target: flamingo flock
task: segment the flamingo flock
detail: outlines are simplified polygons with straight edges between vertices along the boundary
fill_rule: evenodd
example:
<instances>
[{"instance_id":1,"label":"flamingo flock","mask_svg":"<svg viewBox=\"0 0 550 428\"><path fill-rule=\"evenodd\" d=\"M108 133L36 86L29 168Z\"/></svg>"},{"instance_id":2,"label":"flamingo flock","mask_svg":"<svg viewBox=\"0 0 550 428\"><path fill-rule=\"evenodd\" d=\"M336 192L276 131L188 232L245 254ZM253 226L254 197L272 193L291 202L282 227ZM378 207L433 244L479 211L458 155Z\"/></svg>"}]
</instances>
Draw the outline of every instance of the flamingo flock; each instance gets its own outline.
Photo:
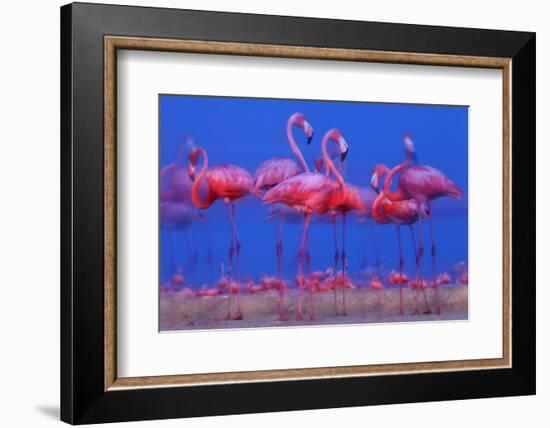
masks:
<instances>
[{"instance_id":1,"label":"flamingo flock","mask_svg":"<svg viewBox=\"0 0 550 428\"><path fill-rule=\"evenodd\" d=\"M252 294L272 290L278 293L280 322L289 320L284 296L290 287L283 268L283 244L285 213L292 212L301 216L302 229L296 256L297 265L294 282L297 289L296 320L304 320L304 291L308 293L308 319L316 319L313 294L323 292L334 292L334 315L346 316L346 290L356 288L347 273L346 224L348 213L354 212L364 219L369 214L378 225L395 225L399 258L396 268L387 276L387 283L399 287L399 316L405 316L403 288L408 286L414 293L414 307L411 314L420 315L420 292L423 296L424 314L441 314L439 287L452 283L451 272L437 273L436 247L433 224L432 201L444 197L461 199L463 191L441 171L431 166L417 164L412 135L404 135L405 157L401 163L391 168L379 163L370 171L365 171L365 176L370 178L370 190L346 182L341 168L349 152L349 146L340 129L333 128L325 132L320 143L321 156L315 159L313 170L309 168L297 141L299 130L306 146L311 146L315 132L303 113L294 113L288 120L286 126L287 142L295 158L276 157L263 161L253 174L238 165L230 164L210 165L207 150L195 144L190 134L183 136L176 159L160 170L160 224L166 235L171 279L160 286L162 291L177 290L187 297L209 297L227 295L227 306L224 321L241 320L246 316L241 307L241 292ZM229 227L228 265L220 263L220 277L213 288L205 284L198 291L186 286L184 266L176 266L173 242L173 230L185 231L193 222L206 221L201 212L210 208L219 199L225 204ZM249 196L258 198L270 209L275 228L274 244L277 275L263 274L257 283L248 279L242 285L241 272L241 244L237 226L236 207L242 199ZM333 226L334 264L324 271L311 271L310 227L312 215L329 216ZM415 277L411 278L405 273L401 228L408 226L415 262ZM431 281L425 279L423 269L424 243L423 222L426 218L429 224L432 266ZM379 292L385 288L382 276L377 272L363 288ZM467 266L454 269L458 284L468 284ZM187 242L190 269L197 260ZM428 287L434 288L434 302L430 302L425 293ZM342 227L341 243L338 238L337 224L340 219ZM418 228L418 245L414 227Z\"/></svg>"}]
</instances>

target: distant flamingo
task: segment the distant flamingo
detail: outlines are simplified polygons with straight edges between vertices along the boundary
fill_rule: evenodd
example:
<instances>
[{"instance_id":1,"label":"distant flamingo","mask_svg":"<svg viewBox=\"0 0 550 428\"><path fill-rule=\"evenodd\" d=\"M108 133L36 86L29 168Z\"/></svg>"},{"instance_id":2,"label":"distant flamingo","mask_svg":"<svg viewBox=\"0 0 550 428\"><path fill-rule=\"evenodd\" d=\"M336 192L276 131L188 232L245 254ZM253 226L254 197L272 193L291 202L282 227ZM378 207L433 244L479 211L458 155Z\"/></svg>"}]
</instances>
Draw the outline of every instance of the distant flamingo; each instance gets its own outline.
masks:
<instances>
[{"instance_id":1,"label":"distant flamingo","mask_svg":"<svg viewBox=\"0 0 550 428\"><path fill-rule=\"evenodd\" d=\"M402 200L394 202L385 197L385 193L379 191L378 184L380 179L390 171L387 166L383 164L378 164L373 169L373 174L371 180L372 189L379 194L374 202L372 209L373 218L377 223L382 224L392 223L396 225L398 246L399 250L399 276L403 276L404 261L401 237L401 225L408 225L410 229L416 261L417 275L417 280L421 280L421 274L419 260L417 253L414 232L412 226L419 219L419 213L423 216L427 216L426 208L422 207L419 210L418 203L413 199ZM400 289L400 307L399 314L404 315L402 287L405 282L399 283ZM419 314L418 295L418 289L415 294L415 309L414 314ZM424 291L424 298L427 306L429 307L426 296ZM426 313L431 312L427 308Z\"/></svg>"},{"instance_id":2,"label":"distant flamingo","mask_svg":"<svg viewBox=\"0 0 550 428\"><path fill-rule=\"evenodd\" d=\"M191 196L192 182L183 163L184 159L187 154L194 146L193 137L189 134L184 134L181 138L178 153L174 161L162 168L160 172L160 201L191 202Z\"/></svg>"},{"instance_id":3,"label":"distant flamingo","mask_svg":"<svg viewBox=\"0 0 550 428\"><path fill-rule=\"evenodd\" d=\"M235 211L236 201L252 192L253 188L253 179L247 171L237 165L223 164L208 168L208 157L206 151L201 147L195 147L190 151L188 172L191 179L194 183L192 189L192 202L198 209L207 209L219 198L223 199L227 209L232 231L229 255L230 266L233 267L233 254L236 249L237 263L237 311L234 319L242 319L242 313L240 305L240 256L241 244L238 237L235 219ZM199 194L199 189L203 178L207 181L207 195L203 200ZM203 158L203 165L195 181L195 168L201 154ZM231 319L231 292L228 297L228 303L226 319ZM231 269L229 275L229 283L231 286Z\"/></svg>"},{"instance_id":4,"label":"distant flamingo","mask_svg":"<svg viewBox=\"0 0 550 428\"><path fill-rule=\"evenodd\" d=\"M377 275L373 275L369 284L369 286L371 289L378 290L382 290L385 288L380 277Z\"/></svg>"},{"instance_id":5,"label":"distant flamingo","mask_svg":"<svg viewBox=\"0 0 550 428\"><path fill-rule=\"evenodd\" d=\"M336 129L332 129L324 135L321 146L323 153L325 164L336 177L340 177L341 182L336 183L321 173L305 172L288 179L267 191L262 199L265 204L283 203L304 214L304 225L298 255L298 274L296 280L299 290L297 320L303 319L302 310L302 299L305 282L303 266L304 250L306 244L310 219L313 212L325 213L329 210L327 203L333 191L339 187L343 187L344 183L327 153L326 147L329 141L337 142L342 158L345 158L348 148L347 144L340 131ZM313 308L310 308L310 318L314 317Z\"/></svg>"},{"instance_id":6,"label":"distant flamingo","mask_svg":"<svg viewBox=\"0 0 550 428\"><path fill-rule=\"evenodd\" d=\"M313 137L313 129L307 121L302 113L295 113L288 119L286 130L288 142L300 165L293 159L282 157L278 157L267 160L260 164L255 174L254 193L259 195L280 183L303 172L309 172L309 169L299 148L296 143L292 133L292 127L295 126L302 129L306 135L308 144ZM282 261L283 250L282 241L283 233L284 211L280 208L280 225L277 229L277 211L275 205L273 208L273 218L275 223L277 264L279 276L279 280L283 283L283 276ZM280 320L286 320L287 318L284 312L284 292L281 286L280 301Z\"/></svg>"},{"instance_id":7,"label":"distant flamingo","mask_svg":"<svg viewBox=\"0 0 550 428\"><path fill-rule=\"evenodd\" d=\"M418 259L421 267L424 250L424 242L422 228L422 217L420 210L426 210L428 214L432 244L431 248L433 277L436 299L435 314L441 313L438 287L436 283L436 248L432 217L431 201L440 197L449 196L459 200L464 192L442 172L430 166L424 165L411 165L411 161L415 158L415 153L412 138L409 134L405 134L404 139L407 157L403 162L392 169L388 174L384 182L384 194L392 202L414 199L418 203L419 217L419 238ZM392 178L400 172L398 187L396 191L391 190Z\"/></svg>"},{"instance_id":8,"label":"distant flamingo","mask_svg":"<svg viewBox=\"0 0 550 428\"><path fill-rule=\"evenodd\" d=\"M375 274L374 274L371 279L370 284L369 282L368 287L376 293L378 304L378 308L382 309L382 300L380 295L383 291L385 288L383 283L379 275Z\"/></svg>"},{"instance_id":9,"label":"distant flamingo","mask_svg":"<svg viewBox=\"0 0 550 428\"><path fill-rule=\"evenodd\" d=\"M460 275L458 279L458 282L463 285L468 285L468 272L467 270L460 274Z\"/></svg>"},{"instance_id":10,"label":"distant flamingo","mask_svg":"<svg viewBox=\"0 0 550 428\"><path fill-rule=\"evenodd\" d=\"M438 275L436 279L436 283L438 286L441 285L446 285L451 283L451 277L449 273L445 272L443 272Z\"/></svg>"},{"instance_id":11,"label":"distant flamingo","mask_svg":"<svg viewBox=\"0 0 550 428\"><path fill-rule=\"evenodd\" d=\"M175 270L174 250L172 234L173 230L184 230L189 263L190 272L194 272L194 267L197 258L196 249L190 245L187 230L194 220L194 210L191 203L191 193L192 183L183 164L184 157L192 148L194 144L191 134L185 134L181 136L177 155L174 161L163 167L160 172L160 217L161 227L166 230L167 234L169 250L170 269L171 273Z\"/></svg>"},{"instance_id":12,"label":"distant flamingo","mask_svg":"<svg viewBox=\"0 0 550 428\"><path fill-rule=\"evenodd\" d=\"M172 277L171 280L172 288L176 288L183 287L185 284L185 279L183 267L180 266L177 271Z\"/></svg>"},{"instance_id":13,"label":"distant flamingo","mask_svg":"<svg viewBox=\"0 0 550 428\"><path fill-rule=\"evenodd\" d=\"M187 236L186 230L193 222L195 214L195 210L191 203L186 202L166 201L161 201L159 212L161 229L165 229L168 240L168 247L170 266L170 273L174 272L175 268L175 260L172 233L177 230L184 230L188 252L190 252L189 243Z\"/></svg>"}]
</instances>

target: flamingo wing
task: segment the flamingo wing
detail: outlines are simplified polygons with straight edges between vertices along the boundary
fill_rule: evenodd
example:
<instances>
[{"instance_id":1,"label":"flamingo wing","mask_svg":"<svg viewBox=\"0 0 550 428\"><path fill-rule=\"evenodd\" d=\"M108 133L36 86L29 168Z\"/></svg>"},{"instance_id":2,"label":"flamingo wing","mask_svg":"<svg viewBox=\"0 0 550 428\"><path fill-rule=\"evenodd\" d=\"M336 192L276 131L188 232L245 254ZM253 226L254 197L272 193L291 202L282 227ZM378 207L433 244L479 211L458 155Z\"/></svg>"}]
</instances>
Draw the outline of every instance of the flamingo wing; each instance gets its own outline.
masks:
<instances>
[{"instance_id":1,"label":"flamingo wing","mask_svg":"<svg viewBox=\"0 0 550 428\"><path fill-rule=\"evenodd\" d=\"M297 162L289 158L277 157L265 161L260 165L256 171L255 176L254 191L257 192L261 190L266 190L288 179L301 173L302 171Z\"/></svg>"},{"instance_id":2,"label":"flamingo wing","mask_svg":"<svg viewBox=\"0 0 550 428\"><path fill-rule=\"evenodd\" d=\"M306 209L316 209L326 201L334 189L334 182L322 174L316 173L303 173L284 181L266 192L262 200L265 203L275 203L280 202L294 207Z\"/></svg>"},{"instance_id":3,"label":"flamingo wing","mask_svg":"<svg viewBox=\"0 0 550 428\"><path fill-rule=\"evenodd\" d=\"M346 184L345 201L345 205L347 209L352 210L357 210L364 214L369 211L369 206L365 204L362 196L358 188L350 184Z\"/></svg>"},{"instance_id":4,"label":"flamingo wing","mask_svg":"<svg viewBox=\"0 0 550 428\"><path fill-rule=\"evenodd\" d=\"M227 164L221 164L210 168L209 168L206 174L206 178L210 189L222 198L236 199L251 193L253 189L253 179L249 172L239 166Z\"/></svg>"},{"instance_id":5,"label":"flamingo wing","mask_svg":"<svg viewBox=\"0 0 550 428\"><path fill-rule=\"evenodd\" d=\"M415 200L411 199L410 200L391 202L387 200L382 204L381 208L384 215L390 219L393 223L401 225L406 225L415 223L418 219L418 212L417 208L418 206Z\"/></svg>"},{"instance_id":6,"label":"flamingo wing","mask_svg":"<svg viewBox=\"0 0 550 428\"><path fill-rule=\"evenodd\" d=\"M443 173L438 169L425 165L415 165L408 168L401 174L399 182L401 187L407 191L412 198L419 199L427 199L432 200L444 196L449 196L459 200L464 192Z\"/></svg>"},{"instance_id":7,"label":"flamingo wing","mask_svg":"<svg viewBox=\"0 0 550 428\"><path fill-rule=\"evenodd\" d=\"M193 222L196 212L191 204L183 202L171 202L165 201L160 203L160 220L162 228L171 229L183 229L189 226Z\"/></svg>"}]
</instances>

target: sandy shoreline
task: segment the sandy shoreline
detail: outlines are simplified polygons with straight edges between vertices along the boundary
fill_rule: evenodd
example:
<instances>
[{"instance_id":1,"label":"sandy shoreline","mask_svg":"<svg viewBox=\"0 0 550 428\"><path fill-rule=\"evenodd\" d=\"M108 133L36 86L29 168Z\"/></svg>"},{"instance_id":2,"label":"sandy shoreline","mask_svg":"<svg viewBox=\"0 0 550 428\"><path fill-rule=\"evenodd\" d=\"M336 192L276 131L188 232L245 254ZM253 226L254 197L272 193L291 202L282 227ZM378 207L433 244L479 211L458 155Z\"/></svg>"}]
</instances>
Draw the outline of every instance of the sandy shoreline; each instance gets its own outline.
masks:
<instances>
[{"instance_id":1,"label":"sandy shoreline","mask_svg":"<svg viewBox=\"0 0 550 428\"><path fill-rule=\"evenodd\" d=\"M297 290L291 290L285 294L285 305L288 321L278 320L279 301L277 291L266 291L254 294L241 294L241 303L244 320L223 321L227 308L227 295L208 297L185 297L180 293L175 292L161 293L160 300L160 331L262 327L375 323L418 321L451 320L466 320L468 316L468 287L461 285L440 286L441 315L429 314L411 315L414 305L414 291L407 288L403 288L405 316L399 316L399 289L395 287L378 290L354 289L346 291L347 316L335 315L334 295L332 291L313 293L315 313L314 321L309 319L309 295L305 291L303 301L304 321L296 321L296 312ZM428 302L434 303L434 289L426 289ZM419 304L421 311L425 308L422 296ZM340 290L338 294L340 309L342 296ZM235 296L232 296L232 303L234 311Z\"/></svg>"}]
</instances>

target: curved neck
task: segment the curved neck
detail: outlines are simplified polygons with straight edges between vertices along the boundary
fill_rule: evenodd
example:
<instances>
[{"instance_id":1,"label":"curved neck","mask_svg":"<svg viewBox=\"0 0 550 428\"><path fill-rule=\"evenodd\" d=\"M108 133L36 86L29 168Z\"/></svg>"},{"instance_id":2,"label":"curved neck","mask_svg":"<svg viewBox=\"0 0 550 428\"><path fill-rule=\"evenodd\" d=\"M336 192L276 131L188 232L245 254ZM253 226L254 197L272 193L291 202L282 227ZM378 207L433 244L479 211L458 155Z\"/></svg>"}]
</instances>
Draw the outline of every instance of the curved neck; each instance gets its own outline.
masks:
<instances>
[{"instance_id":1,"label":"curved neck","mask_svg":"<svg viewBox=\"0 0 550 428\"><path fill-rule=\"evenodd\" d=\"M380 209L381 205L384 200L384 192L380 192L377 196L373 204L372 209L372 215L374 220L378 223L382 224L387 223L389 222L387 218L382 214Z\"/></svg>"},{"instance_id":2,"label":"curved neck","mask_svg":"<svg viewBox=\"0 0 550 428\"><path fill-rule=\"evenodd\" d=\"M292 132L292 126L294 125L294 121L290 118L287 123L287 136L290 147L301 164L305 173L310 171L304 158L294 139Z\"/></svg>"},{"instance_id":3,"label":"curved neck","mask_svg":"<svg viewBox=\"0 0 550 428\"><path fill-rule=\"evenodd\" d=\"M383 192L385 194L386 198L393 202L403 200L408 198L406 193L399 185L396 191L391 190L392 181L394 176L404 170L409 164L411 160L407 159L405 161L391 169L387 175L384 181Z\"/></svg>"},{"instance_id":4,"label":"curved neck","mask_svg":"<svg viewBox=\"0 0 550 428\"><path fill-rule=\"evenodd\" d=\"M204 209L210 207L216 198L216 194L212 192L208 185L208 193L207 197L202 201L199 194L200 185L206 173L208 166L208 157L206 151L200 147L197 147L199 154L203 156L203 165L192 187L192 201L195 206L200 209Z\"/></svg>"},{"instance_id":5,"label":"curved neck","mask_svg":"<svg viewBox=\"0 0 550 428\"><path fill-rule=\"evenodd\" d=\"M328 132L324 137L322 143L322 152L325 165L327 169L325 174L328 176L329 171L332 172L341 188L344 188L345 186L344 180L334 165L328 154L327 149L327 145L329 140L333 140L333 138Z\"/></svg>"}]
</instances>

